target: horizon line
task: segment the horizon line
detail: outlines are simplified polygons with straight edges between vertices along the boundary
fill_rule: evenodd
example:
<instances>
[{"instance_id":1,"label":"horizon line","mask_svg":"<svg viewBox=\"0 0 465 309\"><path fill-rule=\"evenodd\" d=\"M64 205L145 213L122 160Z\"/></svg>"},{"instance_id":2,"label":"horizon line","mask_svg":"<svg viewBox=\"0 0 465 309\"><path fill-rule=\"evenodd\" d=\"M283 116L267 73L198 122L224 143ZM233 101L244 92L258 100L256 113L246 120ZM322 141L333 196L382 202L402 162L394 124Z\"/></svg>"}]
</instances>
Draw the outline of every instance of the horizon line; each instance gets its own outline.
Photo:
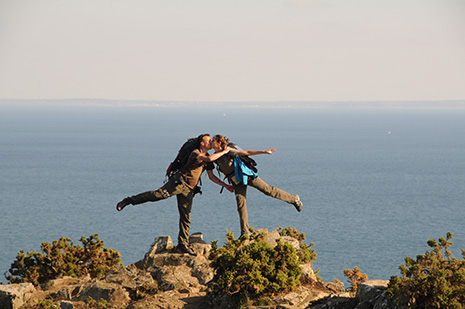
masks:
<instances>
[{"instance_id":1,"label":"horizon line","mask_svg":"<svg viewBox=\"0 0 465 309\"><path fill-rule=\"evenodd\" d=\"M127 99L111 99L77 98L45 99L22 99L0 98L0 105L10 105L14 104L18 105L65 106L124 107L150 107L163 108L196 107L200 108L217 107L240 108L302 108L325 109L350 108L357 108L374 109L376 108L397 109L465 109L465 99L441 100L329 100L325 101L321 100L286 100L264 101L211 101L193 100L189 101L185 100L149 100Z\"/></svg>"}]
</instances>

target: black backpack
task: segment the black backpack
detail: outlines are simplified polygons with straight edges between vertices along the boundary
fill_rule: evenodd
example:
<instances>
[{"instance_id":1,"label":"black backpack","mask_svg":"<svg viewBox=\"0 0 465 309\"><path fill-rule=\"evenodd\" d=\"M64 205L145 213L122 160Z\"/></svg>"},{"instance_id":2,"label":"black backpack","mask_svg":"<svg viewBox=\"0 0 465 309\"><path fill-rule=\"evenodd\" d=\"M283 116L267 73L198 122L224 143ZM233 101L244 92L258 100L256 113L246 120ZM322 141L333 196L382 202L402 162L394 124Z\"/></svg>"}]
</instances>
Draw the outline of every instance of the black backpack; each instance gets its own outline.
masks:
<instances>
[{"instance_id":1,"label":"black backpack","mask_svg":"<svg viewBox=\"0 0 465 309\"><path fill-rule=\"evenodd\" d=\"M241 160L245 165L256 173L258 172L257 167L256 169L257 164L255 160L246 155L238 155ZM229 144L228 142L228 147L233 148L237 150L244 150L238 146L238 145L231 142ZM225 155L231 160L235 158L229 153ZM220 173L219 166L217 164L217 168L219 175ZM224 188L223 186L220 190L220 193L222 193ZM231 175L225 175L225 179L230 176ZM234 173L235 172L231 173L234 174Z\"/></svg>"},{"instance_id":2,"label":"black backpack","mask_svg":"<svg viewBox=\"0 0 465 309\"><path fill-rule=\"evenodd\" d=\"M256 169L257 164L255 160L246 155L239 155L239 157L241 160L245 165L256 173L258 172L257 167ZM243 150L238 145L231 142L229 144L228 142L228 147L233 148L237 150ZM234 158L229 157L232 159Z\"/></svg>"},{"instance_id":3,"label":"black backpack","mask_svg":"<svg viewBox=\"0 0 465 309\"><path fill-rule=\"evenodd\" d=\"M186 164L191 153L196 149L200 149L200 143L204 135L203 134L196 137L190 138L183 144L178 153L175 159L171 162L166 171L166 176L169 178L176 174L181 173L183 168Z\"/></svg>"}]
</instances>

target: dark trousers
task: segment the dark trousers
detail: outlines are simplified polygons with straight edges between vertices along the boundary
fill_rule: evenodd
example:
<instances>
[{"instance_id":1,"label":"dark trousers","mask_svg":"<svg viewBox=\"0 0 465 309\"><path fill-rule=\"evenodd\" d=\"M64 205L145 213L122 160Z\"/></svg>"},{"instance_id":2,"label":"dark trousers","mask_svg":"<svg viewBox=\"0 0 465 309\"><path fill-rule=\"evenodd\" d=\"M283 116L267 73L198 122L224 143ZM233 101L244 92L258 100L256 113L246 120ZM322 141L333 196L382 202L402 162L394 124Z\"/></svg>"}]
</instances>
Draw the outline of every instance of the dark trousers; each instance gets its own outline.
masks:
<instances>
[{"instance_id":1,"label":"dark trousers","mask_svg":"<svg viewBox=\"0 0 465 309\"><path fill-rule=\"evenodd\" d=\"M154 202L168 198L172 196L176 195L180 218L179 219L179 227L178 244L188 245L188 241L191 221L191 212L193 200L193 190L188 187L187 185L178 178L173 177L164 185L155 191L149 191L135 195L130 197L131 204L136 205L148 202Z\"/></svg>"},{"instance_id":2,"label":"dark trousers","mask_svg":"<svg viewBox=\"0 0 465 309\"><path fill-rule=\"evenodd\" d=\"M238 213L239 213L241 231L241 235L248 234L249 232L248 214L247 211L246 200L247 186L251 186L255 188L266 195L283 201L291 204L295 202L296 196L289 193L278 188L272 186L268 184L259 177L252 180L248 180L248 185L244 185L242 182L238 184L233 184L234 191L236 199Z\"/></svg>"}]
</instances>

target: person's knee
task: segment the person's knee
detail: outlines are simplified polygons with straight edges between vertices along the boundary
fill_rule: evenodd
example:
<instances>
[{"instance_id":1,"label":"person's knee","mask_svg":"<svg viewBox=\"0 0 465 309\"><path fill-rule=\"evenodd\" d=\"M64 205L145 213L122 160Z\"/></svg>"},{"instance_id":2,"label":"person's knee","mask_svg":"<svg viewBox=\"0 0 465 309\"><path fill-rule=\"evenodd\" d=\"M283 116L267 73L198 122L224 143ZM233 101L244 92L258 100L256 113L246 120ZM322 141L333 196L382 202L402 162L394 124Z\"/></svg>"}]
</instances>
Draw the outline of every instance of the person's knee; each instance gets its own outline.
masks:
<instances>
[{"instance_id":1,"label":"person's knee","mask_svg":"<svg viewBox=\"0 0 465 309\"><path fill-rule=\"evenodd\" d=\"M272 196L273 192L274 190L275 192L275 188L269 185L268 185L261 187L259 190L263 193L268 196Z\"/></svg>"},{"instance_id":2,"label":"person's knee","mask_svg":"<svg viewBox=\"0 0 465 309\"><path fill-rule=\"evenodd\" d=\"M236 194L235 197L236 197L236 201L238 205L243 204L245 204L246 198L245 196L240 194Z\"/></svg>"},{"instance_id":3,"label":"person's knee","mask_svg":"<svg viewBox=\"0 0 465 309\"><path fill-rule=\"evenodd\" d=\"M169 198L171 195L167 189L160 189L154 193L155 196L158 195L163 199Z\"/></svg>"}]
</instances>

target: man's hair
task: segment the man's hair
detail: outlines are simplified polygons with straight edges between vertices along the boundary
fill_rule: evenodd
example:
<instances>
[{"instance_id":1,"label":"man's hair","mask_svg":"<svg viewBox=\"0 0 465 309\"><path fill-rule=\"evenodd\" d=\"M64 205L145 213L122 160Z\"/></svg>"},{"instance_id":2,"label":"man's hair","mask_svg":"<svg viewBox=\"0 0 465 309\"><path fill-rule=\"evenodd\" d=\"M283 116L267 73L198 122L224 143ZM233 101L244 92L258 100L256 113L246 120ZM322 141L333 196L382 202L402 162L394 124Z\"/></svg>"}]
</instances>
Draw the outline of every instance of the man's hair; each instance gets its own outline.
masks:
<instances>
[{"instance_id":1,"label":"man's hair","mask_svg":"<svg viewBox=\"0 0 465 309\"><path fill-rule=\"evenodd\" d=\"M220 144L220 148L223 150L227 147L229 143L229 139L226 137L218 134L218 135L213 136L215 137L212 139Z\"/></svg>"},{"instance_id":2,"label":"man's hair","mask_svg":"<svg viewBox=\"0 0 465 309\"><path fill-rule=\"evenodd\" d=\"M207 133L199 135L199 139L197 140L199 140L199 144L198 144L199 146L199 150L200 148L200 143L204 140L202 139L206 136L210 137L210 134Z\"/></svg>"}]
</instances>

